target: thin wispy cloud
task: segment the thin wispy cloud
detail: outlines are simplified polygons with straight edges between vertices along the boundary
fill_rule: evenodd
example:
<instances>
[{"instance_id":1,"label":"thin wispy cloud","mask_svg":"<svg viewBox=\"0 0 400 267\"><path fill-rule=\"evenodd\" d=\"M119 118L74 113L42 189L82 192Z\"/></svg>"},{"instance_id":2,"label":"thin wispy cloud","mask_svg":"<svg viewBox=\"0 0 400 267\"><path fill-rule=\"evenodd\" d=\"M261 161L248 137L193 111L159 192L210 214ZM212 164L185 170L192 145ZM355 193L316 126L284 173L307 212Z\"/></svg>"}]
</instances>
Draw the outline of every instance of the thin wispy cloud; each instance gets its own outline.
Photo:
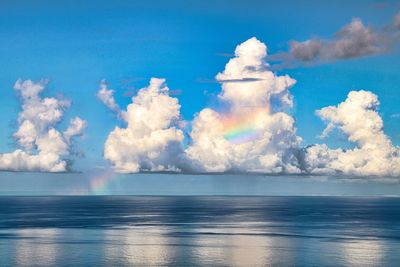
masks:
<instances>
[{"instance_id":1,"label":"thin wispy cloud","mask_svg":"<svg viewBox=\"0 0 400 267\"><path fill-rule=\"evenodd\" d=\"M400 113L394 113L396 114L391 114L390 117L395 119L400 118Z\"/></svg>"},{"instance_id":2,"label":"thin wispy cloud","mask_svg":"<svg viewBox=\"0 0 400 267\"><path fill-rule=\"evenodd\" d=\"M226 80L220 79L221 80L213 79L206 79L202 78L197 80L198 82L203 83L245 83L261 81L262 80L261 78L245 77L244 78L236 79L224 79Z\"/></svg>"}]
</instances>

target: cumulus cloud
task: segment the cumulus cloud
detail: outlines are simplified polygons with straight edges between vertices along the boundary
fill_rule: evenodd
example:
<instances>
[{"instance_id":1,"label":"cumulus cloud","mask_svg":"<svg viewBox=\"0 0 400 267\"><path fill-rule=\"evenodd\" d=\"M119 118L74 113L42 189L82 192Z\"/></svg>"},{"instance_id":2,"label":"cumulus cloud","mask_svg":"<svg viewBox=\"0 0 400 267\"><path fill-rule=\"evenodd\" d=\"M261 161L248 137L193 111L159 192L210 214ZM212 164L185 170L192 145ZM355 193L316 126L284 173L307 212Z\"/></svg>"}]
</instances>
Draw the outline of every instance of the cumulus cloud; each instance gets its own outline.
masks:
<instances>
[{"instance_id":1,"label":"cumulus cloud","mask_svg":"<svg viewBox=\"0 0 400 267\"><path fill-rule=\"evenodd\" d=\"M71 103L67 100L52 98L41 98L40 94L45 88L47 81L44 80L38 83L28 80L24 81L18 80L14 86L14 88L20 96L22 104L22 109L18 116L18 123L19 127L13 136L20 148L13 152L0 154L0 170L17 171L34 171L57 172L63 172L69 170L65 158L69 154L71 137L81 135L87 123L78 117L72 120L67 130L62 135L55 127L62 119L65 109L69 107Z\"/></svg>"},{"instance_id":2,"label":"cumulus cloud","mask_svg":"<svg viewBox=\"0 0 400 267\"><path fill-rule=\"evenodd\" d=\"M292 106L292 96L288 90L295 84L295 80L286 75L278 76L271 71L268 64L265 60L267 53L267 46L254 37L237 46L234 57L228 62L223 72L217 74L216 79L222 84L222 90L219 96L221 100L228 104L229 109L224 112L206 108L197 115L192 124L191 143L186 150L186 156L191 162L193 167L196 171L215 172L231 171L248 172L300 172L297 161L296 153L300 140L296 135L293 118L282 110ZM231 82L244 80L247 82Z\"/></svg>"},{"instance_id":3,"label":"cumulus cloud","mask_svg":"<svg viewBox=\"0 0 400 267\"><path fill-rule=\"evenodd\" d=\"M120 118L126 123L126 128L117 127L109 134L105 143L104 153L104 157L112 163L115 171L123 173L130 173L149 170L152 171L177 171L182 151L182 142L184 138L184 134L179 127L180 119L180 106L177 99L169 96L169 89L165 84L165 79L152 78L148 87L140 89L137 95L132 98L132 103L128 105L127 110L121 112L125 115ZM113 94L108 94L105 88L101 88L98 96L111 110L115 111L115 100L110 100Z\"/></svg>"},{"instance_id":4,"label":"cumulus cloud","mask_svg":"<svg viewBox=\"0 0 400 267\"><path fill-rule=\"evenodd\" d=\"M224 70L216 75L216 79L221 85L221 92L217 95L222 104L217 108L206 107L196 114L191 124L187 145L183 145L184 136L178 100L170 96L164 79L152 78L149 86L141 89L125 110L121 110L113 98L113 91L106 88L103 81L98 96L101 101L113 111L123 115L119 117L127 127L117 127L109 134L105 143L104 157L111 162L116 172L129 173L143 171L161 171L222 172L294 173L400 176L400 149L392 144L390 140L383 132L383 122L378 113L379 103L377 96L369 91L351 91L345 101L336 106L325 107L317 111L317 115L328 124L320 137L327 137L333 129L337 129L347 136L349 141L354 143L356 147L352 149L331 149L325 144L319 144L306 147L301 147L301 138L296 134L295 120L288 112L293 105L293 97L290 90L296 81L287 75L280 76L270 70L270 65L266 62L267 54L267 46L255 38L251 38L236 47L235 54L226 65ZM344 36L355 31L360 31L367 35L369 30L355 20L355 24L340 33ZM338 42L333 53L340 54L346 44ZM315 52L311 50L308 54L310 58ZM27 125L27 132L31 128Z\"/></svg>"},{"instance_id":5,"label":"cumulus cloud","mask_svg":"<svg viewBox=\"0 0 400 267\"><path fill-rule=\"evenodd\" d=\"M317 111L317 115L329 124L322 135L327 136L333 128L337 128L348 136L348 141L356 143L356 148L347 150L337 149L333 150L324 145L315 145L306 149L306 154L305 161L307 165L305 169L310 172L315 173L341 173L357 175L391 175L396 176L400 175L400 149L392 144L390 140L383 131L383 122L377 111L379 104L378 97L370 91L351 91L348 95L346 100L338 105L326 107Z\"/></svg>"},{"instance_id":6,"label":"cumulus cloud","mask_svg":"<svg viewBox=\"0 0 400 267\"><path fill-rule=\"evenodd\" d=\"M225 68L224 72L217 74L216 78L222 85L222 91L219 98L230 103L233 108L249 107L270 106L271 98L275 98L283 106L292 107L292 97L288 90L295 84L295 80L291 78L287 75L283 76L278 76L269 70L269 65L265 60L267 53L267 46L254 37L237 46L234 58L230 59ZM232 81L246 81L246 83L230 82Z\"/></svg>"}]
</instances>

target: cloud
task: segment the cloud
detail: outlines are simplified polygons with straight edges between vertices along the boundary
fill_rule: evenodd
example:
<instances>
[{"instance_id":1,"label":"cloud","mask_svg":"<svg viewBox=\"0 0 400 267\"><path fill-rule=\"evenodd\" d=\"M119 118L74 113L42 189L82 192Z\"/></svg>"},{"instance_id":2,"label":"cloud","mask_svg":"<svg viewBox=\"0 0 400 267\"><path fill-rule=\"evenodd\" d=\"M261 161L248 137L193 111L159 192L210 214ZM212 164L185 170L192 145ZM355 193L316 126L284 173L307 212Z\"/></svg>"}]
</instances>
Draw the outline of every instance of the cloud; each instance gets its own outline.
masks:
<instances>
[{"instance_id":1,"label":"cloud","mask_svg":"<svg viewBox=\"0 0 400 267\"><path fill-rule=\"evenodd\" d=\"M394 113L396 114L392 114L391 113L390 118L400 118L400 113Z\"/></svg>"},{"instance_id":2,"label":"cloud","mask_svg":"<svg viewBox=\"0 0 400 267\"><path fill-rule=\"evenodd\" d=\"M184 134L179 127L180 121L180 106L177 99L169 96L169 89L165 84L165 79L152 78L148 87L140 89L137 95L132 98L132 103L128 105L127 110L120 113L125 114L121 118L126 124L126 128L117 127L109 134L105 143L104 153L104 157L112 163L115 171L123 173L131 173L141 171L174 171L178 170L178 166L181 159L182 149L182 142L184 138ZM115 111L115 102L112 97L105 88L101 88L98 96L111 110ZM107 94L106 98L102 97Z\"/></svg>"},{"instance_id":3,"label":"cloud","mask_svg":"<svg viewBox=\"0 0 400 267\"><path fill-rule=\"evenodd\" d=\"M97 91L97 96L110 110L114 112L120 117L124 116L124 114L121 110L119 106L116 102L113 95L115 91L107 88L107 84L105 80L102 80L100 83L100 88L98 92Z\"/></svg>"},{"instance_id":4,"label":"cloud","mask_svg":"<svg viewBox=\"0 0 400 267\"><path fill-rule=\"evenodd\" d=\"M305 149L306 153L305 160L306 165L305 169L309 172L314 173L340 173L365 176L366 175L387 175L396 176L400 175L400 149L392 144L389 138L383 133L383 122L377 111L379 104L378 97L370 91L351 91L348 95L345 101L336 106L331 106L323 108L317 111L318 116L328 123L323 135L326 137L333 128L337 128L348 136L348 141L356 143L356 148L347 150L337 149L333 150L324 145L315 145Z\"/></svg>"},{"instance_id":5,"label":"cloud","mask_svg":"<svg viewBox=\"0 0 400 267\"><path fill-rule=\"evenodd\" d=\"M244 78L236 79L225 79L227 80L222 79L216 80L217 82L222 83L243 83L250 82L261 81L264 79L258 78L254 78L246 77L242 77Z\"/></svg>"},{"instance_id":6,"label":"cloud","mask_svg":"<svg viewBox=\"0 0 400 267\"><path fill-rule=\"evenodd\" d=\"M87 123L78 117L72 119L69 127L63 134L54 128L61 121L64 114L64 110L70 106L71 101L53 98L41 98L40 94L45 88L47 81L43 79L40 83L35 83L30 80L23 81L18 79L13 88L19 93L22 104L22 109L18 116L18 123L19 127L13 136L20 148L13 152L0 154L0 170L13 171L33 171L56 172L63 172L69 170L65 159L69 154L71 137L81 135Z\"/></svg>"},{"instance_id":7,"label":"cloud","mask_svg":"<svg viewBox=\"0 0 400 267\"><path fill-rule=\"evenodd\" d=\"M214 108L207 107L196 114L189 128L189 134L184 146L184 129L178 100L170 96L170 92L163 79L152 78L149 86L141 89L133 98L126 111L119 108L113 97L113 91L101 86L98 96L112 111L122 114L119 118L127 125L123 128L117 127L108 135L104 150L104 157L111 162L116 172L129 173L143 171L175 171L200 173L213 172L265 173L341 174L363 176L377 175L386 176L400 176L400 149L394 146L383 131L383 122L378 113L379 103L377 95L367 91L351 91L346 100L336 106L331 106L320 109L315 113L328 124L320 137L326 138L333 129L337 129L347 136L349 141L357 146L352 149L331 149L325 144L317 144L303 147L301 138L296 134L295 119L288 113L293 105L293 97L290 91L297 81L286 75L280 76L273 72L266 60L268 58L266 45L254 37L236 46L235 56L229 60L223 71L217 74L215 80L221 84L221 90L218 96L222 106ZM355 31L364 31L362 25L352 25L353 29L342 30L340 34L345 35ZM332 53L337 54L347 45L337 42Z\"/></svg>"},{"instance_id":8,"label":"cloud","mask_svg":"<svg viewBox=\"0 0 400 267\"><path fill-rule=\"evenodd\" d=\"M398 29L400 29L400 10L396 15L393 22L393 26Z\"/></svg>"},{"instance_id":9,"label":"cloud","mask_svg":"<svg viewBox=\"0 0 400 267\"><path fill-rule=\"evenodd\" d=\"M319 57L323 48L323 44L321 40L315 39L311 39L313 40L308 40L301 42L296 41L292 41L290 44L290 52L294 57L295 58L302 61L310 61L314 60Z\"/></svg>"},{"instance_id":10,"label":"cloud","mask_svg":"<svg viewBox=\"0 0 400 267\"><path fill-rule=\"evenodd\" d=\"M283 106L292 107L292 97L288 90L295 84L295 80L291 78L287 75L283 76L278 76L269 70L269 65L265 60L267 53L267 46L254 37L237 46L234 58L230 59L225 68L224 72L217 74L216 78L222 85L222 91L219 98L230 103L234 109L239 107L252 106L270 106L270 103L273 98L279 102ZM231 82L245 79L246 83L238 82Z\"/></svg>"},{"instance_id":11,"label":"cloud","mask_svg":"<svg viewBox=\"0 0 400 267\"><path fill-rule=\"evenodd\" d=\"M294 41L290 42L290 52L296 60L305 61L307 62L316 60L329 61L343 59L348 59L377 54L384 52L387 47L386 41L382 40L380 34L375 31L370 27L365 26L360 19L356 18L351 21L352 22L345 26L339 31L337 32L332 40L314 39L307 40L302 42Z\"/></svg>"},{"instance_id":12,"label":"cloud","mask_svg":"<svg viewBox=\"0 0 400 267\"><path fill-rule=\"evenodd\" d=\"M78 117L76 117L72 119L71 118L69 126L66 131L63 132L63 135L68 144L69 143L70 143L72 137L82 135L84 130L87 126L87 122Z\"/></svg>"},{"instance_id":13,"label":"cloud","mask_svg":"<svg viewBox=\"0 0 400 267\"><path fill-rule=\"evenodd\" d=\"M393 45L399 41L400 19L400 12L398 12L391 23L381 28L376 29L369 26L365 26L361 19L355 18L348 24L341 28L331 39L313 38L303 41L293 41L289 42L289 51L270 56L271 60L282 62L273 66L273 68L277 69L285 67L292 67L299 63L305 63L326 62L350 59L381 54L387 52Z\"/></svg>"},{"instance_id":14,"label":"cloud","mask_svg":"<svg viewBox=\"0 0 400 267\"><path fill-rule=\"evenodd\" d=\"M278 76L269 70L269 66L265 59L267 55L267 46L254 37L237 46L234 57L228 62L223 72L217 74L216 79L223 86L219 98L229 105L229 111L220 112L206 107L197 115L192 124L191 143L185 151L186 155L195 171L204 172L223 172L227 171L242 172L299 172L296 154L300 140L296 135L293 118L282 110L292 106L292 96L288 90L295 84L295 80L286 75ZM275 102L274 108L271 102Z\"/></svg>"}]
</instances>

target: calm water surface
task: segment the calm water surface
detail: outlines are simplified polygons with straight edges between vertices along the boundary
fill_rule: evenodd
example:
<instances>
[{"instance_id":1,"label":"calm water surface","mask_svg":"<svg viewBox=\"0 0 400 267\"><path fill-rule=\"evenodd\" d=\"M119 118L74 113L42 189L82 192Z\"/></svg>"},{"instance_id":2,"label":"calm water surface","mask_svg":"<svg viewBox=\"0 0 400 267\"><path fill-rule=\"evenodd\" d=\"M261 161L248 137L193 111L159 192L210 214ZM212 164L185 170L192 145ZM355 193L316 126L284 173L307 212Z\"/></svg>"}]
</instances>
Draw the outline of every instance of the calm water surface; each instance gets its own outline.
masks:
<instances>
[{"instance_id":1,"label":"calm water surface","mask_svg":"<svg viewBox=\"0 0 400 267\"><path fill-rule=\"evenodd\" d=\"M128 196L91 197L0 197L0 266L400 266L400 198L294 197L135 197Z\"/></svg>"}]
</instances>

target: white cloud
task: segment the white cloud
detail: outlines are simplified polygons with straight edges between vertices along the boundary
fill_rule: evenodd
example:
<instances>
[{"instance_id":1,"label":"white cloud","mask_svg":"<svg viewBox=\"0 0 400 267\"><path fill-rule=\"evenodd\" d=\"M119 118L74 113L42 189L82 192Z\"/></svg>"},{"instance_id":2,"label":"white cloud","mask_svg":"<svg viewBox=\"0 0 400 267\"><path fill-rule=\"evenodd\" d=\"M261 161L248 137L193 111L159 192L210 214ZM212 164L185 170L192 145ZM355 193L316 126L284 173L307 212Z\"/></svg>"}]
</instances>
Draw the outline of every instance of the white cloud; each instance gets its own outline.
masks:
<instances>
[{"instance_id":1,"label":"white cloud","mask_svg":"<svg viewBox=\"0 0 400 267\"><path fill-rule=\"evenodd\" d=\"M70 102L66 100L62 100L54 98L41 98L40 94L44 89L47 82L44 80L36 84L30 80L23 81L18 79L14 87L21 97L22 109L18 116L18 121L19 127L13 136L21 148L13 152L0 154L0 170L21 171L35 171L58 172L67 171L67 164L64 157L68 156L70 147L69 146L70 140L73 136L81 134L86 124L86 122L77 117L71 121L70 127L62 134L54 128L61 120L64 114L64 110L70 106Z\"/></svg>"},{"instance_id":2,"label":"white cloud","mask_svg":"<svg viewBox=\"0 0 400 267\"><path fill-rule=\"evenodd\" d=\"M392 144L390 140L383 132L383 122L377 111L379 104L377 96L371 92L360 90L362 91L351 91L345 101L336 106L329 106L317 111L318 115L329 124L324 132L325 136L329 134L329 131L336 127L348 136L348 140L355 143L357 147L353 149L345 150L340 149L332 150L325 145L318 145L312 146L306 149L306 169L311 172L319 173L323 172L351 174L354 175L391 175L396 176L400 175L400 149Z\"/></svg>"},{"instance_id":3,"label":"white cloud","mask_svg":"<svg viewBox=\"0 0 400 267\"><path fill-rule=\"evenodd\" d=\"M219 112L209 108L204 109L197 115L192 124L191 143L185 153L191 161L195 171L210 172L253 172L274 173L278 172L291 173L345 174L350 175L378 175L399 176L400 172L399 148L394 146L383 131L383 122L377 111L379 104L377 96L370 92L362 91L352 91L344 102L336 106L327 107L317 111L317 115L329 123L320 137L327 137L332 129L337 128L347 135L349 140L358 146L353 150L331 149L326 145L313 145L306 148L299 147L301 139L297 136L293 118L283 111L292 106L292 97L289 90L295 81L288 76L278 76L269 70L269 66L265 61L267 49L265 45L256 39L252 38L237 47L234 58L230 60L223 72L217 75L217 80L222 83L222 91L218 97L229 104L229 111Z\"/></svg>"},{"instance_id":4,"label":"white cloud","mask_svg":"<svg viewBox=\"0 0 400 267\"><path fill-rule=\"evenodd\" d=\"M125 173L130 173L145 170L157 171L166 170L178 170L177 164L180 160L182 149L181 143L184 137L183 133L178 126L180 119L180 106L177 99L169 96L169 90L165 83L165 79L152 78L148 87L140 89L137 95L132 98L132 103L128 105L127 109L122 117L128 127L124 128L116 127L109 135L106 141L104 151L104 157L113 164L115 171ZM111 105L110 109L114 110Z\"/></svg>"},{"instance_id":5,"label":"white cloud","mask_svg":"<svg viewBox=\"0 0 400 267\"><path fill-rule=\"evenodd\" d=\"M108 108L114 112L120 117L121 117L124 115L119 106L116 102L113 95L115 91L107 88L107 84L105 80L102 80L100 83L100 89L97 94L97 96Z\"/></svg>"},{"instance_id":6,"label":"white cloud","mask_svg":"<svg viewBox=\"0 0 400 267\"><path fill-rule=\"evenodd\" d=\"M221 83L222 90L218 96L223 103L220 109L205 108L196 115L191 125L190 140L185 150L183 146L184 135L181 129L180 106L176 98L171 97L163 79L152 78L149 86L141 89L128 106L126 111L122 111L113 98L113 92L102 85L98 97L113 111L123 115L119 116L126 124L125 128L116 127L109 135L105 144L104 157L112 163L115 171L126 173L142 171L163 171L167 170L201 172L250 172L273 173L299 173L396 176L400 176L400 149L394 146L383 131L383 122L377 111L379 104L377 96L368 91L351 91L345 101L336 106L325 107L317 111L317 115L327 122L327 126L320 136L327 137L335 127L348 136L348 140L356 144L355 149L331 149L325 144L312 145L304 148L300 146L301 138L297 136L294 118L286 112L293 106L293 98L289 89L297 82L287 75L279 76L271 71L266 61L267 53L267 46L254 37L237 46L234 57L226 64L224 71L216 75L216 80ZM366 30L362 24L350 26L357 29L345 29L351 32ZM32 127L27 123L25 131L30 132ZM29 137L25 142L29 143Z\"/></svg>"},{"instance_id":7,"label":"white cloud","mask_svg":"<svg viewBox=\"0 0 400 267\"><path fill-rule=\"evenodd\" d=\"M289 114L280 111L292 106L292 96L289 91L296 81L288 76L278 76L269 70L269 66L265 59L267 52L267 46L255 38L252 38L237 46L234 57L228 63L223 72L218 74L216 78L222 85L222 91L218 97L229 104L229 110L225 112L218 112L209 108L202 110L194 120L190 136L192 140L186 151L186 156L192 161L195 171L216 172L230 171L249 172L299 172L296 154L300 140L296 135L296 130L294 126L294 120Z\"/></svg>"},{"instance_id":8,"label":"white cloud","mask_svg":"<svg viewBox=\"0 0 400 267\"><path fill-rule=\"evenodd\" d=\"M87 122L78 117L76 117L70 120L70 122L69 127L63 133L63 135L68 144L69 143L70 143L71 138L74 136L78 136L82 135L84 130L87 126Z\"/></svg>"},{"instance_id":9,"label":"white cloud","mask_svg":"<svg viewBox=\"0 0 400 267\"><path fill-rule=\"evenodd\" d=\"M229 102L233 108L271 106L271 98L278 100L281 106L292 107L292 97L288 90L295 84L295 80L291 78L287 75L283 76L278 76L269 70L269 65L265 60L267 53L267 46L254 37L237 46L234 58L230 59L225 68L224 72L217 74L216 79L222 83L222 91L220 95L221 99Z\"/></svg>"}]
</instances>

